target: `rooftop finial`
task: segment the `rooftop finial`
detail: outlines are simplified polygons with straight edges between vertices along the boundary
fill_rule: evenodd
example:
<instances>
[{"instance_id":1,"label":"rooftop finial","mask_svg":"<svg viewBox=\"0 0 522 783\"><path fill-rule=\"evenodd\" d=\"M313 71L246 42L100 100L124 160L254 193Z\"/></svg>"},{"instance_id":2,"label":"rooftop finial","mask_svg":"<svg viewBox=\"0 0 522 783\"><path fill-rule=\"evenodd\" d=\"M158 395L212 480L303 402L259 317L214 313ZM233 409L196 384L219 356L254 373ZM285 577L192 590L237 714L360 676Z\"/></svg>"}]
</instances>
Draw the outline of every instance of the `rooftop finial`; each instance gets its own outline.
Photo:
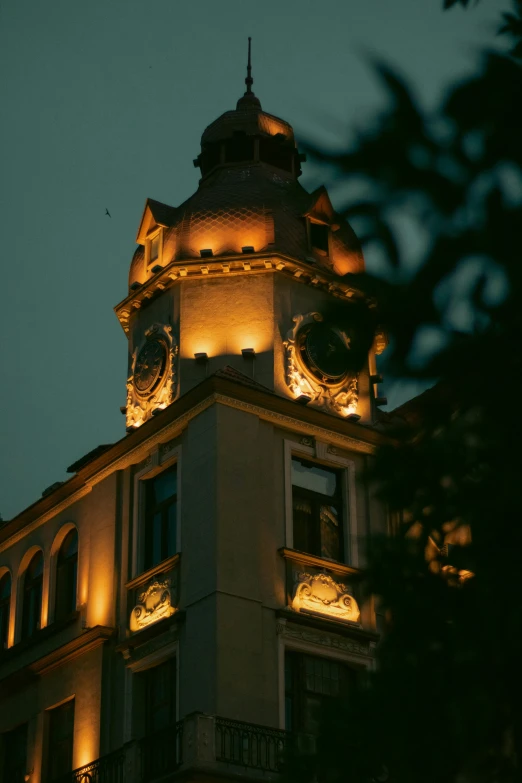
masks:
<instances>
[{"instance_id":1,"label":"rooftop finial","mask_svg":"<svg viewBox=\"0 0 522 783\"><path fill-rule=\"evenodd\" d=\"M251 64L251 38L249 35L248 40L248 51L247 72L247 76L245 79L245 83L247 87L245 94L252 94L252 90L251 87L253 83L253 79L251 73L252 69Z\"/></svg>"}]
</instances>

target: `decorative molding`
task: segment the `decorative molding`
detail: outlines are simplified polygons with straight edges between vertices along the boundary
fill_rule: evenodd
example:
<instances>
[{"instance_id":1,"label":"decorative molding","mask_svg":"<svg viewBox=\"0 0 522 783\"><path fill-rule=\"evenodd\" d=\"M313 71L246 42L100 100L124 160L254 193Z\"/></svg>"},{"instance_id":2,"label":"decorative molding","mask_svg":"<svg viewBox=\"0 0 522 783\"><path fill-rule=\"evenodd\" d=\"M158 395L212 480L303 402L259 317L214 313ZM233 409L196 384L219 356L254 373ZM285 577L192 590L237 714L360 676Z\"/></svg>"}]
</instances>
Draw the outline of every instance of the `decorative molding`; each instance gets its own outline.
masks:
<instances>
[{"instance_id":1,"label":"decorative molding","mask_svg":"<svg viewBox=\"0 0 522 783\"><path fill-rule=\"evenodd\" d=\"M297 564L329 571L347 577L353 576L360 573L359 569L338 562L332 561L285 547L278 549L279 554L285 559Z\"/></svg>"},{"instance_id":2,"label":"decorative molding","mask_svg":"<svg viewBox=\"0 0 522 783\"><path fill-rule=\"evenodd\" d=\"M37 661L29 665L29 669L35 674L40 675L44 675L57 668L69 662L91 650L101 645L111 637L116 632L114 628L103 626L96 626L85 631L79 636L69 642L54 650L49 654L41 658Z\"/></svg>"},{"instance_id":3,"label":"decorative molding","mask_svg":"<svg viewBox=\"0 0 522 783\"><path fill-rule=\"evenodd\" d=\"M159 449L160 457L161 459L176 448L176 439L173 439L168 442L160 445Z\"/></svg>"},{"instance_id":4,"label":"decorative molding","mask_svg":"<svg viewBox=\"0 0 522 783\"><path fill-rule=\"evenodd\" d=\"M314 425L293 417L271 411L265 408L217 393L215 397L215 401L244 411L253 413L261 419L279 424L283 427L298 432L305 432L318 439L335 442L341 448L367 454L375 454L375 446L362 440L343 435L338 432Z\"/></svg>"},{"instance_id":5,"label":"decorative molding","mask_svg":"<svg viewBox=\"0 0 522 783\"><path fill-rule=\"evenodd\" d=\"M0 552L7 549L25 537L46 522L69 507L91 491L93 487L107 478L118 470L122 470L144 459L152 449L180 435L190 421L216 402L257 415L260 419L277 424L286 429L293 430L296 434L300 433L336 444L342 449L350 450L365 454L375 454L375 446L358 438L342 435L336 431L315 425L294 417L268 410L259 405L248 403L229 396L214 392L155 433L121 455L89 477L85 485L39 516L0 543Z\"/></svg>"},{"instance_id":6,"label":"decorative molding","mask_svg":"<svg viewBox=\"0 0 522 783\"><path fill-rule=\"evenodd\" d=\"M294 325L287 333L286 341L282 341L286 351L286 384L295 398L305 394L311 398L311 404L328 412L333 412L344 417L356 412L358 401L358 380L357 376L348 375L341 383L334 386L322 384L306 371L299 359L297 347L298 334L303 327L315 321L323 321L322 315L317 312L310 312L305 315L299 314L293 316ZM343 334L344 339L349 343L348 338Z\"/></svg>"},{"instance_id":7,"label":"decorative molding","mask_svg":"<svg viewBox=\"0 0 522 783\"><path fill-rule=\"evenodd\" d=\"M276 633L283 638L320 646L335 650L366 657L370 657L375 646L372 642L366 643L326 633L290 625L284 618L277 621L276 629Z\"/></svg>"},{"instance_id":8,"label":"decorative molding","mask_svg":"<svg viewBox=\"0 0 522 783\"><path fill-rule=\"evenodd\" d=\"M143 341L136 346L132 356L131 370L127 383L126 428L138 428L157 412L164 409L178 396L178 384L177 359L179 352L179 347L172 333L171 325L155 323L145 332ZM136 364L140 351L151 338L158 338L165 344L167 352L166 364L162 380L157 388L147 395L141 395L137 392L134 379Z\"/></svg>"},{"instance_id":9,"label":"decorative molding","mask_svg":"<svg viewBox=\"0 0 522 783\"><path fill-rule=\"evenodd\" d=\"M327 617L355 623L359 622L360 612L357 603L344 584L335 582L331 575L322 573L314 574L303 572L298 575L298 580L294 587L294 594L292 602L292 608L299 613L304 610L316 614L326 615Z\"/></svg>"},{"instance_id":10,"label":"decorative molding","mask_svg":"<svg viewBox=\"0 0 522 783\"><path fill-rule=\"evenodd\" d=\"M169 572L178 564L180 558L180 554L179 552L168 558L157 565L139 575L125 584L125 586L128 590L137 588L161 574Z\"/></svg>"},{"instance_id":11,"label":"decorative molding","mask_svg":"<svg viewBox=\"0 0 522 783\"><path fill-rule=\"evenodd\" d=\"M171 582L170 578L167 578L162 581L155 579L151 581L147 587L138 597L138 604L132 609L129 626L130 631L134 633L158 621L171 616L175 613L176 609L173 604L170 586Z\"/></svg>"}]
</instances>

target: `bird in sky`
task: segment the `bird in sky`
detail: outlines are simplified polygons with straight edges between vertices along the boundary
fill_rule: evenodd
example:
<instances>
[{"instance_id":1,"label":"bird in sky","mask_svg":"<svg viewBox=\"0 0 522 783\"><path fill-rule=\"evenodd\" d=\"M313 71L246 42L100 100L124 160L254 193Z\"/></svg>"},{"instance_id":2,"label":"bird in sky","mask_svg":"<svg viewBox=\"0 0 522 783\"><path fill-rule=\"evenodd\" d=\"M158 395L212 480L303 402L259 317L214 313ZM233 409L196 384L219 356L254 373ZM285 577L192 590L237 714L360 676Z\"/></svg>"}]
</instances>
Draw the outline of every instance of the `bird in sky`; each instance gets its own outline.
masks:
<instances>
[{"instance_id":1,"label":"bird in sky","mask_svg":"<svg viewBox=\"0 0 522 783\"><path fill-rule=\"evenodd\" d=\"M110 218L111 216L111 215L106 207L105 215L109 216Z\"/></svg>"}]
</instances>

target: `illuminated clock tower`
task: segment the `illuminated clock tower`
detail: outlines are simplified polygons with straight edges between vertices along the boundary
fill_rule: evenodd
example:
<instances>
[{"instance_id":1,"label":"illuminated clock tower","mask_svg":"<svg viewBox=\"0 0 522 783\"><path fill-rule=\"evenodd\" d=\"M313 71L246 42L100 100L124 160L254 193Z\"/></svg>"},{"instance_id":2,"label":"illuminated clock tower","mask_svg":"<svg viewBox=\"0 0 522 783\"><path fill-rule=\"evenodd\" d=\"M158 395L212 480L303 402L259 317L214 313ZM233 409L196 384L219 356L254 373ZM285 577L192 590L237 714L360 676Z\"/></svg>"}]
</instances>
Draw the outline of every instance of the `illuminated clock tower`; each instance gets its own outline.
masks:
<instances>
[{"instance_id":1,"label":"illuminated clock tower","mask_svg":"<svg viewBox=\"0 0 522 783\"><path fill-rule=\"evenodd\" d=\"M214 372L229 366L283 397L297 399L336 416L356 418L369 425L374 413L372 376L376 377L371 353L366 367L356 376L348 370L351 337L322 316L336 299L350 304L362 296L341 278L347 273L363 271L364 263L360 245L350 225L335 212L324 186L309 194L298 181L304 156L297 151L293 130L289 123L264 111L253 91L249 51L246 93L239 99L235 110L226 112L204 129L200 153L193 163L202 172L197 192L176 208L148 199L137 235L138 246L131 264L128 296L115 310L129 340L129 367L127 387L126 421L128 430L135 429Z\"/></svg>"}]
</instances>

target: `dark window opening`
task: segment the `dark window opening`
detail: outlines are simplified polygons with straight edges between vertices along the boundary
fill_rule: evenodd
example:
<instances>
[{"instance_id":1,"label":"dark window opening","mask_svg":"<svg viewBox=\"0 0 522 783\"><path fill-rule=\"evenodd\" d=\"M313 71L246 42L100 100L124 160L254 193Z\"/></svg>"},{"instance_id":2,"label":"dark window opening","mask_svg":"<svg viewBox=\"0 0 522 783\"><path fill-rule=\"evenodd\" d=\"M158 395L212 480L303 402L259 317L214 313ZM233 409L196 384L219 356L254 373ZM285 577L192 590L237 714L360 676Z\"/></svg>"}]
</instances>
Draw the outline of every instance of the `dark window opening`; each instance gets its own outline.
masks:
<instances>
[{"instance_id":1,"label":"dark window opening","mask_svg":"<svg viewBox=\"0 0 522 783\"><path fill-rule=\"evenodd\" d=\"M290 172L292 171L292 161L294 153L293 148L281 142L281 140L273 137L268 138L262 137L259 142L259 155L261 161Z\"/></svg>"},{"instance_id":2,"label":"dark window opening","mask_svg":"<svg viewBox=\"0 0 522 783\"><path fill-rule=\"evenodd\" d=\"M0 579L0 656L2 651L7 648L9 628L11 589L11 577L9 572L6 572Z\"/></svg>"},{"instance_id":3,"label":"dark window opening","mask_svg":"<svg viewBox=\"0 0 522 783\"><path fill-rule=\"evenodd\" d=\"M49 745L48 749L49 769L49 777L51 782L62 780L68 773L72 772L73 766L74 709L74 698L51 710L49 716Z\"/></svg>"},{"instance_id":4,"label":"dark window opening","mask_svg":"<svg viewBox=\"0 0 522 783\"><path fill-rule=\"evenodd\" d=\"M144 531L144 569L146 570L156 565L177 552L177 473L175 465L152 478L144 481L145 498Z\"/></svg>"},{"instance_id":5,"label":"dark window opening","mask_svg":"<svg viewBox=\"0 0 522 783\"><path fill-rule=\"evenodd\" d=\"M314 735L318 734L323 711L337 699L349 697L358 674L357 670L339 662L325 658L312 656L294 652L287 652L285 656L285 727L288 731Z\"/></svg>"},{"instance_id":6,"label":"dark window opening","mask_svg":"<svg viewBox=\"0 0 522 783\"><path fill-rule=\"evenodd\" d=\"M160 237L159 233L152 237L149 241L149 265L155 262L159 257L159 251Z\"/></svg>"},{"instance_id":7,"label":"dark window opening","mask_svg":"<svg viewBox=\"0 0 522 783\"><path fill-rule=\"evenodd\" d=\"M343 528L341 472L337 471L294 457L292 461L293 527L293 545L295 549L317 556L337 561L343 561Z\"/></svg>"},{"instance_id":8,"label":"dark window opening","mask_svg":"<svg viewBox=\"0 0 522 783\"><path fill-rule=\"evenodd\" d=\"M254 158L254 138L242 134L238 134L225 141L225 158L226 162L231 162L252 161Z\"/></svg>"},{"instance_id":9,"label":"dark window opening","mask_svg":"<svg viewBox=\"0 0 522 783\"><path fill-rule=\"evenodd\" d=\"M311 247L328 255L329 249L329 241L328 243L329 230L328 226L318 223L310 222L310 241Z\"/></svg>"},{"instance_id":10,"label":"dark window opening","mask_svg":"<svg viewBox=\"0 0 522 783\"><path fill-rule=\"evenodd\" d=\"M23 724L1 735L2 743L2 754L3 758L2 769L2 780L11 783L24 783L27 772L27 724Z\"/></svg>"},{"instance_id":11,"label":"dark window opening","mask_svg":"<svg viewBox=\"0 0 522 783\"><path fill-rule=\"evenodd\" d=\"M141 676L144 680L145 702L145 736L142 744L144 767L147 780L155 778L175 769L179 758L178 737L175 729L176 719L176 660L173 658L144 672Z\"/></svg>"},{"instance_id":12,"label":"dark window opening","mask_svg":"<svg viewBox=\"0 0 522 783\"><path fill-rule=\"evenodd\" d=\"M214 167L220 164L221 143L216 143L208 144L203 150L200 157L200 166L202 175L204 175Z\"/></svg>"},{"instance_id":13,"label":"dark window opening","mask_svg":"<svg viewBox=\"0 0 522 783\"><path fill-rule=\"evenodd\" d=\"M41 616L42 598L43 566L43 554L40 550L33 557L24 575L23 602L22 627L22 639L26 639L32 636L40 627Z\"/></svg>"},{"instance_id":14,"label":"dark window opening","mask_svg":"<svg viewBox=\"0 0 522 783\"><path fill-rule=\"evenodd\" d=\"M56 582L55 620L58 621L65 619L75 611L77 598L77 574L78 552L78 538L77 531L73 528L66 536L59 550L57 559Z\"/></svg>"}]
</instances>

